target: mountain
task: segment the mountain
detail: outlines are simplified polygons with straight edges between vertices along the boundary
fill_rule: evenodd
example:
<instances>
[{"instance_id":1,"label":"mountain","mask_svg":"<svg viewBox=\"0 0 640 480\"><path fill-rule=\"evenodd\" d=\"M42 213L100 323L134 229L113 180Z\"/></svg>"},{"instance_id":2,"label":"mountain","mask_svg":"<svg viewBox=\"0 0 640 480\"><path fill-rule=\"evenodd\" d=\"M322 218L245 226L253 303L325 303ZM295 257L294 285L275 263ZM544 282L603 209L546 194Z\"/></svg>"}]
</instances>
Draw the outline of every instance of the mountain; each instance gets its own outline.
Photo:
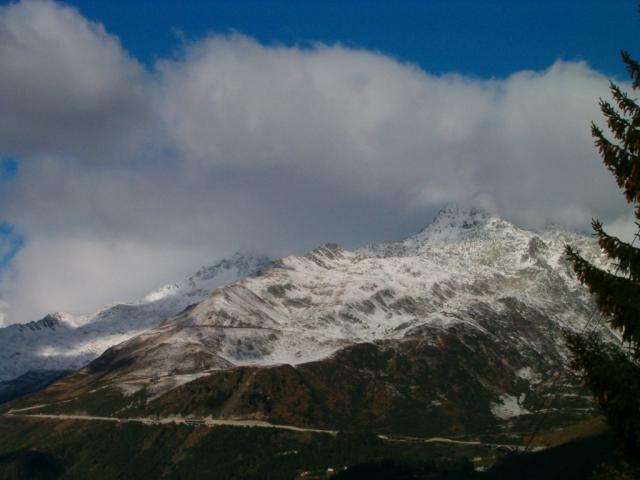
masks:
<instances>
[{"instance_id":1,"label":"mountain","mask_svg":"<svg viewBox=\"0 0 640 480\"><path fill-rule=\"evenodd\" d=\"M23 380L30 378L40 378L37 372L49 372L45 377L51 376L54 371L77 370L96 358L111 346L124 341L158 325L161 321L180 312L189 306L205 298L213 289L254 273L268 264L270 260L260 255L238 253L232 257L202 268L186 280L165 286L148 294L144 299L134 303L113 305L90 315L75 316L64 313L53 313L37 321L0 328L0 382L8 382L30 372ZM9 383L0 383L0 399L5 387ZM17 384L11 383L13 389Z\"/></svg>"},{"instance_id":2,"label":"mountain","mask_svg":"<svg viewBox=\"0 0 640 480\"><path fill-rule=\"evenodd\" d=\"M404 240L350 251L333 244L324 245L303 256L290 256L269 264L257 273L212 291L206 298L153 328L111 348L85 368L54 383L26 403L50 404L41 411L81 411L104 415L192 415L201 417L266 419L273 422L324 428L369 428L404 435L524 435L536 415L549 415L549 426L563 425L593 415L592 402L568 369L562 329L584 329L595 312L589 293L576 281L562 251L567 243L601 266L605 260L592 238L554 229L531 232L481 210L450 205L442 209L429 227ZM602 333L615 340L611 332L601 326Z\"/></svg>"},{"instance_id":3,"label":"mountain","mask_svg":"<svg viewBox=\"0 0 640 480\"><path fill-rule=\"evenodd\" d=\"M10 380L0 382L0 404L30 393L40 390L51 383L55 380L71 372L64 370L55 370L51 371L45 370L31 370L26 373Z\"/></svg>"}]
</instances>

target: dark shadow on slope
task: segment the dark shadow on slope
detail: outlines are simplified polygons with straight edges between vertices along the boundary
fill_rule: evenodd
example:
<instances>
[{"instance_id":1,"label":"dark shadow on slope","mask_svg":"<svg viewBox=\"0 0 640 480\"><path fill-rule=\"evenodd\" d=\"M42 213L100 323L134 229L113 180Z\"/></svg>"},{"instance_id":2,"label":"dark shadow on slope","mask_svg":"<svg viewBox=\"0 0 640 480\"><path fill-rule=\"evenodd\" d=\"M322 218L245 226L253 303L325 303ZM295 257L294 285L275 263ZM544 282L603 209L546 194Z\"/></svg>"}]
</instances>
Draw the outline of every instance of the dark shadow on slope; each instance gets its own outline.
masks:
<instances>
[{"instance_id":1,"label":"dark shadow on slope","mask_svg":"<svg viewBox=\"0 0 640 480\"><path fill-rule=\"evenodd\" d=\"M617 463L616 443L612 433L608 432L603 434L570 442L553 448L530 454L513 454L505 457L481 478L488 480L514 479L523 480L581 480L590 478L599 465L605 462Z\"/></svg>"},{"instance_id":2,"label":"dark shadow on slope","mask_svg":"<svg viewBox=\"0 0 640 480\"><path fill-rule=\"evenodd\" d=\"M28 394L36 392L44 388L56 380L70 373L70 371L64 370L45 370L43 371L30 371L12 380L0 382L0 404L13 400Z\"/></svg>"},{"instance_id":3,"label":"dark shadow on slope","mask_svg":"<svg viewBox=\"0 0 640 480\"><path fill-rule=\"evenodd\" d=\"M398 480L421 479L438 480L442 479L453 480L469 480L480 478L474 471L470 463L465 461L460 461L455 464L443 465L437 462L431 461L417 463L387 459L375 462L353 466L336 474L332 478L343 480L365 480Z\"/></svg>"},{"instance_id":4,"label":"dark shadow on slope","mask_svg":"<svg viewBox=\"0 0 640 480\"><path fill-rule=\"evenodd\" d=\"M602 463L618 464L619 458L616 453L616 444L612 433L607 433L574 441L536 453L522 454L515 453L503 458L487 472L482 473L473 471L470 464L463 463L444 465L432 462L412 463L390 459L352 466L336 474L331 478L340 479L389 479L394 480L417 479L443 480L582 480L590 478Z\"/></svg>"},{"instance_id":5,"label":"dark shadow on slope","mask_svg":"<svg viewBox=\"0 0 640 480\"><path fill-rule=\"evenodd\" d=\"M164 312L156 318L155 313L149 313L145 308L152 310L150 305L143 306L120 304L107 309L93 322L77 328L73 328L49 315L40 320L21 325L16 324L0 328L0 344L6 344L12 347L10 339L27 336L27 341L19 346L28 345L28 350L23 351L9 352L8 361L14 357L19 358L21 363L31 365L31 371L50 370L52 361L60 358L60 356L47 357L38 353L50 348L57 348L62 342L69 351L82 347L88 341L98 341L102 335L110 335L114 333L128 335L160 325L182 315L192 309L194 305L190 305L178 312ZM71 371L82 368L98 357L90 351L73 355L65 354L65 368Z\"/></svg>"}]
</instances>

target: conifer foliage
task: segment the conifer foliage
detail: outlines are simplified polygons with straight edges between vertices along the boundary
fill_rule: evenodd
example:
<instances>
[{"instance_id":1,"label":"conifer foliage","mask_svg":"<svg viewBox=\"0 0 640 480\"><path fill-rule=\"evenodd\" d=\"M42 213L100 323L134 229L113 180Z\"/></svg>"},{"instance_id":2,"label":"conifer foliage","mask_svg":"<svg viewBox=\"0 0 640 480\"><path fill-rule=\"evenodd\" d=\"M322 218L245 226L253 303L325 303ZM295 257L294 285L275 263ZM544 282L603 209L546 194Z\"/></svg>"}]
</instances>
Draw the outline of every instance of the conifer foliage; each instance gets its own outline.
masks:
<instances>
[{"instance_id":1,"label":"conifer foliage","mask_svg":"<svg viewBox=\"0 0 640 480\"><path fill-rule=\"evenodd\" d=\"M579 253L568 246L566 252L580 281L587 286L593 294L600 310L613 328L620 332L624 341L623 346L605 342L595 333L568 333L568 342L573 358L573 366L584 375L585 382L604 411L611 426L628 449L635 454L640 453L640 248L607 234L599 221L594 220L592 225L600 246L615 265L615 270L610 272L598 268L584 259ZM640 147L640 105L617 85L611 82L610 88L615 105L601 99L600 108L606 118L608 127L614 139L610 140L599 127L592 123L592 135L605 165L615 177L618 185L623 191L627 202L633 205L636 222L640 230ZM622 58L631 77L633 92L640 90L640 64L623 51Z\"/></svg>"}]
</instances>

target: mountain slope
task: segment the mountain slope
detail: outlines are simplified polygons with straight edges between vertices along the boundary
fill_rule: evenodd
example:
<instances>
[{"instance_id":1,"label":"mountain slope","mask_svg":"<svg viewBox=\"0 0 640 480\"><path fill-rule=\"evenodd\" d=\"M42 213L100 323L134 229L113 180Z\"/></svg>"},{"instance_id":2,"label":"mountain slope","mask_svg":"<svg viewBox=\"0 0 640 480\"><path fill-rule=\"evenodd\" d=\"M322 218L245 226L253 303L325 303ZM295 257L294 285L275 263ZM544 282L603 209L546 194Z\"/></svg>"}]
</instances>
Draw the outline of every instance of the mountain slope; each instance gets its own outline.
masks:
<instances>
[{"instance_id":1,"label":"mountain slope","mask_svg":"<svg viewBox=\"0 0 640 480\"><path fill-rule=\"evenodd\" d=\"M163 320L176 314L207 296L213 289L254 273L268 264L269 258L251 254L237 254L233 257L203 268L184 281L165 286L149 294L141 301L129 304L118 304L89 315L75 316L62 313L51 314L38 321L0 328L0 382L11 380L28 372L78 369L97 357L108 348L159 324Z\"/></svg>"},{"instance_id":2,"label":"mountain slope","mask_svg":"<svg viewBox=\"0 0 640 480\"><path fill-rule=\"evenodd\" d=\"M127 409L161 413L252 417L324 427L340 427L344 422L398 432L494 433L505 428L518 429L531 415L552 409L567 422L592 413L591 403L568 372L562 328L582 329L594 311L588 292L576 282L562 253L566 242L579 247L588 258L602 264L601 254L593 239L555 230L531 233L482 211L451 206L442 210L430 226L406 240L350 251L328 244L301 257L285 257L257 274L215 290L198 304L150 330L112 348L85 369L58 382L30 400L35 403L67 400L60 408L113 414ZM548 401L549 393L560 394L554 405Z\"/></svg>"}]
</instances>

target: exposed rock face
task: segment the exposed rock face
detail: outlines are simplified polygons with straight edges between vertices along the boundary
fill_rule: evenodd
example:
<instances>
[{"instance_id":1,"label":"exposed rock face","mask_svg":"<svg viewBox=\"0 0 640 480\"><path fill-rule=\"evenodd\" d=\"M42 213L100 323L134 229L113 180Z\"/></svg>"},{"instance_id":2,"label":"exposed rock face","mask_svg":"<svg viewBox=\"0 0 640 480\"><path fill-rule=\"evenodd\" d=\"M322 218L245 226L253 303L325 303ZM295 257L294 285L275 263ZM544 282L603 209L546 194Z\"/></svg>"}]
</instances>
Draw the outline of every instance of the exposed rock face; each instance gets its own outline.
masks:
<instances>
[{"instance_id":1,"label":"exposed rock face","mask_svg":"<svg viewBox=\"0 0 640 480\"><path fill-rule=\"evenodd\" d=\"M102 413L140 409L161 413L228 416L251 416L297 424L338 427L348 425L417 433L492 433L504 428L518 430L530 415L550 408L563 421L591 413L590 399L581 394L566 368L566 352L561 333L562 328L582 329L594 310L589 294L574 278L562 252L566 243L579 247L587 258L601 264L600 251L590 238L555 230L531 233L480 210L465 210L454 206L443 209L431 225L407 240L348 251L329 243L304 256L283 258L254 275L217 289L199 303L142 334L111 348L85 369L45 390L42 398L80 397L64 405L69 409L93 406ZM560 396L550 403L549 393Z\"/></svg>"}]
</instances>

